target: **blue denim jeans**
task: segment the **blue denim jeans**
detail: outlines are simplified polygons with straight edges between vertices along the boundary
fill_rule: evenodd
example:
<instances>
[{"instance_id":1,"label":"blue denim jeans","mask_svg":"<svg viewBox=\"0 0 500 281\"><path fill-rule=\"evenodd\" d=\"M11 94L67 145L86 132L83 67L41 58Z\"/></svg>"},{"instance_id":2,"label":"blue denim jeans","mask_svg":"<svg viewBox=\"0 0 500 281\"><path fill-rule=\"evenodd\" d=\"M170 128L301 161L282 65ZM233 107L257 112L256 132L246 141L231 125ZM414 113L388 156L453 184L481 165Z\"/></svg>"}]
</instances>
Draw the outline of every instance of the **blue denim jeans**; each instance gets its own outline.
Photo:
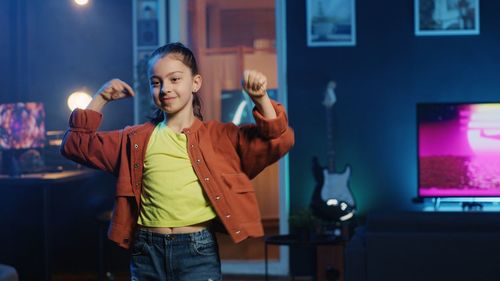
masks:
<instances>
[{"instance_id":1,"label":"blue denim jeans","mask_svg":"<svg viewBox=\"0 0 500 281\"><path fill-rule=\"evenodd\" d=\"M151 232L147 230L139 228L136 233L134 241L131 248L131 257L130 268L132 281L147 281L151 280L158 281L218 281L222 280L220 259L218 251L218 246L214 233L208 230L203 230L195 233L181 234L162 234Z\"/></svg>"}]
</instances>

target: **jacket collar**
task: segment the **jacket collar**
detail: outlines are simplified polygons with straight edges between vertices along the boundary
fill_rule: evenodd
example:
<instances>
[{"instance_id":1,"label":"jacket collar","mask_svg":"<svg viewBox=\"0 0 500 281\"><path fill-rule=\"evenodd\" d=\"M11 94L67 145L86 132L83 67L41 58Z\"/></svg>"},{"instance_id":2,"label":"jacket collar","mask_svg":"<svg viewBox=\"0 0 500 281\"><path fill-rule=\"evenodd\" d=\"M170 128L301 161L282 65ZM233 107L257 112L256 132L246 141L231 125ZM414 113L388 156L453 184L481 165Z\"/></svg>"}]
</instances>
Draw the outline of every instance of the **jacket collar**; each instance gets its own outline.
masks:
<instances>
[{"instance_id":1,"label":"jacket collar","mask_svg":"<svg viewBox=\"0 0 500 281\"><path fill-rule=\"evenodd\" d=\"M128 136L134 136L132 135L147 133L152 132L157 124L157 123L150 121L139 125L130 127L129 131L127 133Z\"/></svg>"},{"instance_id":2,"label":"jacket collar","mask_svg":"<svg viewBox=\"0 0 500 281\"><path fill-rule=\"evenodd\" d=\"M195 117L193 123L190 128L185 128L181 131L186 134L197 132L196 131L202 126L203 122L200 119L196 118Z\"/></svg>"},{"instance_id":3,"label":"jacket collar","mask_svg":"<svg viewBox=\"0 0 500 281\"><path fill-rule=\"evenodd\" d=\"M134 135L138 134L149 133L153 131L158 122L154 122L150 121L140 125L131 127L130 131L126 134L129 135ZM203 124L204 123L200 120L201 119L195 118L191 127L182 129L184 130L181 131L186 134L196 132Z\"/></svg>"}]
</instances>

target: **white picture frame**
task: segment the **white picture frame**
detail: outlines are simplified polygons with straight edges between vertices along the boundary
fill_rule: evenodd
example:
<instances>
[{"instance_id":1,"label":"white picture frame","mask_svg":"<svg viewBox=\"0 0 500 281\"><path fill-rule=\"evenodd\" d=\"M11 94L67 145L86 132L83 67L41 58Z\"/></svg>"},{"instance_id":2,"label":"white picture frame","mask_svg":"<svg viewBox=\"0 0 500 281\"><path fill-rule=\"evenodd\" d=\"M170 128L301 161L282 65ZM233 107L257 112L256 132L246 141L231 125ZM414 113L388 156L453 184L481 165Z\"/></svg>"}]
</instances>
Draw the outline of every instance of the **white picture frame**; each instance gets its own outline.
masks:
<instances>
[{"instance_id":1,"label":"white picture frame","mask_svg":"<svg viewBox=\"0 0 500 281\"><path fill-rule=\"evenodd\" d=\"M307 44L309 47L328 46L356 46L356 40L355 0L306 0Z\"/></svg>"},{"instance_id":2,"label":"white picture frame","mask_svg":"<svg viewBox=\"0 0 500 281\"><path fill-rule=\"evenodd\" d=\"M415 35L418 36L468 35L480 35L480 27L479 0L414 0Z\"/></svg>"}]
</instances>

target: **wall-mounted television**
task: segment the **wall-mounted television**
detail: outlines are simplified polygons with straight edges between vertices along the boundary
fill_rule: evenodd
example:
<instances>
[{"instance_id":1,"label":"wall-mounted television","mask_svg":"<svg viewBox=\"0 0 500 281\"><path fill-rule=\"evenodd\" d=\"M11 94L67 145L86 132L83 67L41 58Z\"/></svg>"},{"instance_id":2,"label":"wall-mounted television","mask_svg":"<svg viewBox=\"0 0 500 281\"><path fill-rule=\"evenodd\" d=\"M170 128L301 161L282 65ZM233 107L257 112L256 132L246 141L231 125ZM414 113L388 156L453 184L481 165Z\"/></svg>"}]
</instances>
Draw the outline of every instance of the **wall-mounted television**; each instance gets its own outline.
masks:
<instances>
[{"instance_id":1,"label":"wall-mounted television","mask_svg":"<svg viewBox=\"0 0 500 281\"><path fill-rule=\"evenodd\" d=\"M417 135L418 173L418 197L500 197L500 103L484 102L477 102L473 103L417 103L417 123L418 131Z\"/></svg>"}]
</instances>

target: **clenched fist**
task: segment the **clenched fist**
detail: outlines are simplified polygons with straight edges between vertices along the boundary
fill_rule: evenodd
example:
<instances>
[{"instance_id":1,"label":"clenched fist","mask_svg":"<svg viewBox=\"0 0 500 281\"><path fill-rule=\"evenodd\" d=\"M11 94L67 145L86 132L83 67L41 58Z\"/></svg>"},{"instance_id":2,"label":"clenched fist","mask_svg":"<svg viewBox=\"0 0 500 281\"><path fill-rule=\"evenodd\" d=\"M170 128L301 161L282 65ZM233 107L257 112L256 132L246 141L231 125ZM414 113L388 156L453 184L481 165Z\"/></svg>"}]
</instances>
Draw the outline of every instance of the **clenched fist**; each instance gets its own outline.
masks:
<instances>
[{"instance_id":1,"label":"clenched fist","mask_svg":"<svg viewBox=\"0 0 500 281\"><path fill-rule=\"evenodd\" d=\"M98 91L97 95L101 96L105 101L110 101L117 100L129 97L134 96L135 94L131 87L125 82L119 79L112 79L104 84Z\"/></svg>"},{"instance_id":2,"label":"clenched fist","mask_svg":"<svg viewBox=\"0 0 500 281\"><path fill-rule=\"evenodd\" d=\"M245 70L243 74L243 78L242 83L243 88L249 95L253 99L258 99L267 95L267 77L263 74L257 71L253 70Z\"/></svg>"}]
</instances>

